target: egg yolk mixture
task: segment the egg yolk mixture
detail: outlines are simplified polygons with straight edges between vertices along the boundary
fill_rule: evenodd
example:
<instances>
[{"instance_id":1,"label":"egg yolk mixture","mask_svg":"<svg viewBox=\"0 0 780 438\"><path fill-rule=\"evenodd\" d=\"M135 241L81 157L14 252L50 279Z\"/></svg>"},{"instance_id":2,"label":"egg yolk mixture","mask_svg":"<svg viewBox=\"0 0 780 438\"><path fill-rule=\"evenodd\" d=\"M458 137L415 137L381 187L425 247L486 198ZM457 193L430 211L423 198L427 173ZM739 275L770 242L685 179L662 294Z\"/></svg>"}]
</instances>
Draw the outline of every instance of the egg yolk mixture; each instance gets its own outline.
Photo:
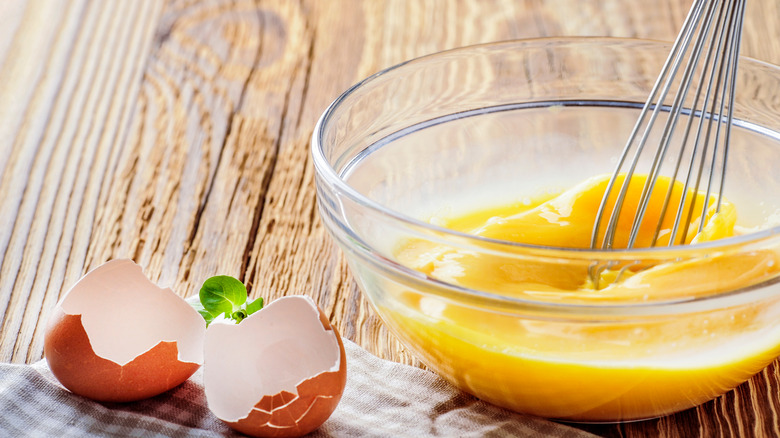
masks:
<instances>
[{"instance_id":1,"label":"egg yolk mixture","mask_svg":"<svg viewBox=\"0 0 780 438\"><path fill-rule=\"evenodd\" d=\"M780 333L771 321L780 309L777 299L711 310L651 317L632 317L624 314L590 319L578 315L556 318L534 317L532 309L523 318L475 303L465 304L431 294L406 289L394 292L399 307L386 309L387 323L411 345L422 346L416 351L425 363L465 390L501 406L538 416L583 421L618 421L653 417L692 407L725 392L757 373L780 354ZM636 304L650 301L691 298L755 285L780 274L780 258L776 249L734 250L702 250L683 260L616 260L597 269L587 260L535 256L525 248L513 256L491 254L489 240L484 243L486 251L457 248L422 240L404 240L395 252L399 262L441 281L512 297L564 304ZM594 221L609 178L608 174L588 180L556 196L548 196L528 205L521 203L473 212L460 217L441 219L447 228L492 239L551 247L589 248ZM689 192L684 210L694 201L697 210L686 233L678 233L675 243L699 243L734 236L737 216L734 205L723 199L717 212L717 196ZM666 214L661 210L671 184L672 200L681 198L683 184L659 177L634 247L648 247L657 234L656 246L668 246L678 204L670 202ZM625 247L646 176L636 175L631 179L614 240L614 248ZM703 204L706 200L705 226L699 231ZM617 195L617 188L606 204L609 213Z\"/></svg>"}]
</instances>

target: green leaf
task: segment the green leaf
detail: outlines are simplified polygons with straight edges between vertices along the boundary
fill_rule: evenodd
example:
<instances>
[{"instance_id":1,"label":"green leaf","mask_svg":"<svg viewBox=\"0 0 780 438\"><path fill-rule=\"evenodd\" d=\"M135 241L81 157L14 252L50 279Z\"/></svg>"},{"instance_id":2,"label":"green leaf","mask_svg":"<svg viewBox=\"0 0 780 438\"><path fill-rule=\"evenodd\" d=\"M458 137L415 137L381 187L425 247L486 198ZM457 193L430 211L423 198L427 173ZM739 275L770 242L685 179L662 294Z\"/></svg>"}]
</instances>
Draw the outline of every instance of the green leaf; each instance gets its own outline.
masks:
<instances>
[{"instance_id":1,"label":"green leaf","mask_svg":"<svg viewBox=\"0 0 780 438\"><path fill-rule=\"evenodd\" d=\"M185 299L194 309L200 313L208 325L223 314L226 319L240 323L244 318L263 308L263 298L260 297L247 304L247 290L244 284L231 276L216 276L208 279L204 282L198 295Z\"/></svg>"},{"instance_id":2,"label":"green leaf","mask_svg":"<svg viewBox=\"0 0 780 438\"><path fill-rule=\"evenodd\" d=\"M229 317L232 319L238 324L239 323L245 318L248 316L246 310L244 309L240 309L240 310L233 312L233 314Z\"/></svg>"},{"instance_id":3,"label":"green leaf","mask_svg":"<svg viewBox=\"0 0 780 438\"><path fill-rule=\"evenodd\" d=\"M202 317L203 317L206 322L207 327L215 318L216 317L208 312L209 311L203 310L198 310L198 311Z\"/></svg>"},{"instance_id":4,"label":"green leaf","mask_svg":"<svg viewBox=\"0 0 780 438\"><path fill-rule=\"evenodd\" d=\"M236 311L240 309L247 299L247 290L243 283L232 277L223 275L209 278L203 284L199 293L200 302L205 310L215 317L224 314L230 316Z\"/></svg>"},{"instance_id":5,"label":"green leaf","mask_svg":"<svg viewBox=\"0 0 780 438\"><path fill-rule=\"evenodd\" d=\"M185 301L189 304L203 317L207 324L207 326L212 322L216 315L213 315L207 311L205 309L201 304L199 295L193 295L188 298Z\"/></svg>"},{"instance_id":6,"label":"green leaf","mask_svg":"<svg viewBox=\"0 0 780 438\"><path fill-rule=\"evenodd\" d=\"M263 298L261 297L258 298L251 302L246 306L246 310L247 316L252 314L262 309L264 304Z\"/></svg>"}]
</instances>

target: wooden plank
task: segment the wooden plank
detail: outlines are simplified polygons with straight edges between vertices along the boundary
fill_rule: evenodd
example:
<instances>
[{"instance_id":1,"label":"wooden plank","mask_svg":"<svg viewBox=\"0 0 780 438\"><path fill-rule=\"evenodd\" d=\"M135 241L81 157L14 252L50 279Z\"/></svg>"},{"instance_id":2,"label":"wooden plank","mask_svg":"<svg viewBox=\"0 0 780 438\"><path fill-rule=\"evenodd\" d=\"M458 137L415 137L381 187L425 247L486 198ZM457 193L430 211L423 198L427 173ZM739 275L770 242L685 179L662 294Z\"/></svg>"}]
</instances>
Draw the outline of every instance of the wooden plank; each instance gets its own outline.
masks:
<instances>
[{"instance_id":1,"label":"wooden plank","mask_svg":"<svg viewBox=\"0 0 780 438\"><path fill-rule=\"evenodd\" d=\"M86 249L92 229L92 216L102 178L126 126L137 91L142 65L154 28L151 24L159 8L154 1L97 4L86 2L30 4L9 53L15 62L2 72L12 77L12 81L4 81L2 107L17 117L5 128L16 132L0 186L0 207L9 214L2 217L0 263L0 312L3 316L0 338L0 357L18 362L38 360L42 350L40 327L56 301L63 286L71 283L82 274ZM133 26L131 19L148 26Z\"/></svg>"}]
</instances>

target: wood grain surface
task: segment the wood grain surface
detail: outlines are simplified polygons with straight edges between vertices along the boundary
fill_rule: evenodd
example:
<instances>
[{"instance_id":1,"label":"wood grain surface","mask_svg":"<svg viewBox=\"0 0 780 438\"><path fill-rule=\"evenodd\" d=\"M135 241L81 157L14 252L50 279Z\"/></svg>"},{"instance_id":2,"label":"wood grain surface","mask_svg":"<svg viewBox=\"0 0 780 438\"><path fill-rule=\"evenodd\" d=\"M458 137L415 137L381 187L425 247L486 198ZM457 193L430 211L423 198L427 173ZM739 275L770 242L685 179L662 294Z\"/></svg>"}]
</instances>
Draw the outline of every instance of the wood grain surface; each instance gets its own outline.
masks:
<instances>
[{"instance_id":1,"label":"wood grain surface","mask_svg":"<svg viewBox=\"0 0 780 438\"><path fill-rule=\"evenodd\" d=\"M25 363L42 358L42 327L60 295L85 272L111 258L129 257L141 264L149 277L185 296L192 294L209 275L230 274L248 283L251 296L263 296L268 301L286 294L312 295L343 334L379 356L414 365L421 365L384 328L355 285L340 254L318 220L309 142L316 120L330 102L355 82L377 71L413 57L460 46L500 40L546 36L597 35L673 40L691 0L423 0L253 0L91 1L32 0L0 1L0 360ZM603 436L780 436L780 377L776 363L739 388L701 407L656 420L618 425L579 426ZM775 0L750 0L742 54L780 65L780 4Z\"/></svg>"}]
</instances>

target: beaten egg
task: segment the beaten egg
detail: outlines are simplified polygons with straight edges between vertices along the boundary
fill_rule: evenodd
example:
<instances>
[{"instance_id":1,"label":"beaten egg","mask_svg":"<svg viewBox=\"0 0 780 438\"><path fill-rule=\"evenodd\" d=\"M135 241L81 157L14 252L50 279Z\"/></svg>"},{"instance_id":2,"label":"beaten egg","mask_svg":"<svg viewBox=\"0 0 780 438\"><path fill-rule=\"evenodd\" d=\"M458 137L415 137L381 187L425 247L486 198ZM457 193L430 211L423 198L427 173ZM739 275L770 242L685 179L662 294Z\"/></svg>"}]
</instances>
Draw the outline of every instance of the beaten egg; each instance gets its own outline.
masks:
<instances>
[{"instance_id":1,"label":"beaten egg","mask_svg":"<svg viewBox=\"0 0 780 438\"><path fill-rule=\"evenodd\" d=\"M640 419L666 414L699 404L727 391L759 371L780 354L780 332L765 320L773 314L766 309L777 303L740 306L714 311L647 319L616 316L589 321L522 318L493 309L472 306L420 290L398 290L396 307L387 306L387 323L411 345L420 345L422 360L452 382L483 399L517 411L547 417L581 421L607 421ZM590 248L592 227L610 176L597 176L555 196L542 197L529 205L520 203L471 212L457 217L436 218L436 223L455 230L487 238L484 252L413 239L400 242L395 253L400 263L446 283L515 298L570 305L616 305L690 299L740 289L780 275L780 257L774 249L758 249L748 252L710 251L705 247L688 259L623 260L597 269L598 278L592 278L592 265L565 259L496 255L488 251L493 240L562 248ZM735 206L723 198L717 211L717 196L690 192L686 202L696 202L705 227L698 229L701 218L694 216L681 244L702 243L739 234ZM637 247L649 247L662 214L663 199L668 188L680 195L683 185L660 177L638 235ZM615 238L615 248L625 247L645 176L632 177ZM658 247L668 244L677 204L672 203L658 230Z\"/></svg>"}]
</instances>

